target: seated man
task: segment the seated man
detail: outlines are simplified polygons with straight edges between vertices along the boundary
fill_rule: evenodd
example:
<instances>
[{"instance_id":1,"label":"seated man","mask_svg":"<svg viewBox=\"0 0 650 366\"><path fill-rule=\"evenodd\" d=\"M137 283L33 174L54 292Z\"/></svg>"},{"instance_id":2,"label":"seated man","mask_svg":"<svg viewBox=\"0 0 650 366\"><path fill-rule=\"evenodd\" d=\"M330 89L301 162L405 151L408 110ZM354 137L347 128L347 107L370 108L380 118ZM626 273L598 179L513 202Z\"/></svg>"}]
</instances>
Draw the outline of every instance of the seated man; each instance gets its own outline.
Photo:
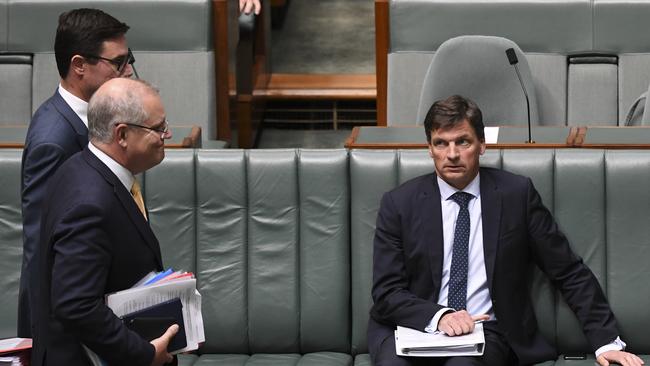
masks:
<instances>
[{"instance_id":1,"label":"seated man","mask_svg":"<svg viewBox=\"0 0 650 366\"><path fill-rule=\"evenodd\" d=\"M374 301L368 331L369 349L374 365L524 365L555 359L558 353L539 333L528 292L528 272L535 263L558 288L578 318L600 365L616 362L625 365L640 365L644 362L635 355L623 351L625 344L620 339L615 318L593 273L571 249L529 178L490 168L479 168L479 158L486 150L481 110L473 103L459 95L432 104L424 122L430 155L434 161L435 173L416 178L385 194L382 199L375 230L372 297ZM397 325L429 332L440 330L451 336L472 333L476 320L483 320L486 344L483 357L425 358L396 356L394 333Z\"/></svg>"}]
</instances>

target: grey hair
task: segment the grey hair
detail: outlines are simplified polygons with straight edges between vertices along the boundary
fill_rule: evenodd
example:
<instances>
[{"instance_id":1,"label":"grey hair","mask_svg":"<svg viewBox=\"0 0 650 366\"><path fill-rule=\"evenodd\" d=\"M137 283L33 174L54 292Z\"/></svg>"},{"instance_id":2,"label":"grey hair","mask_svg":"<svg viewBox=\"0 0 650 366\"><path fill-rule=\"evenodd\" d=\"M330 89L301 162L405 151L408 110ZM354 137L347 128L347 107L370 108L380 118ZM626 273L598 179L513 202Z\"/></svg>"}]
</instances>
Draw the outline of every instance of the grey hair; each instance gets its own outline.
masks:
<instances>
[{"instance_id":1,"label":"grey hair","mask_svg":"<svg viewBox=\"0 0 650 366\"><path fill-rule=\"evenodd\" d=\"M130 123L142 125L146 122L149 116L145 110L142 101L142 96L146 93L151 93L158 95L157 89L147 82L142 80L135 79L131 81L141 84L134 88L130 87L124 89L122 94L103 92L96 92L89 101L88 112L88 117L89 139L104 143L110 143L113 138L113 126L122 123Z\"/></svg>"}]
</instances>

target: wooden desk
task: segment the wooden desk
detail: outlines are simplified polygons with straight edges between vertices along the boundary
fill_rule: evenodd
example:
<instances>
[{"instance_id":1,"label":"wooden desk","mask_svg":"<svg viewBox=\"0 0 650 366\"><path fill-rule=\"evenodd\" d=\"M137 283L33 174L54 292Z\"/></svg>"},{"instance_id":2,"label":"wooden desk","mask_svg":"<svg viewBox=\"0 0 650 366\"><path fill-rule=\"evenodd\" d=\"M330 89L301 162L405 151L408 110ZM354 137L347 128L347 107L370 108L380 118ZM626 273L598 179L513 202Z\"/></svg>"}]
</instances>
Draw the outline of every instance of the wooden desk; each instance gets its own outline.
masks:
<instances>
[{"instance_id":1,"label":"wooden desk","mask_svg":"<svg viewBox=\"0 0 650 366\"><path fill-rule=\"evenodd\" d=\"M595 126L591 127L581 127L575 141L576 147L588 148L611 149L650 149L650 126L611 127L605 126Z\"/></svg>"},{"instance_id":2,"label":"wooden desk","mask_svg":"<svg viewBox=\"0 0 650 366\"><path fill-rule=\"evenodd\" d=\"M0 148L21 148L23 147L28 128L28 125L17 124L15 125L6 125L0 126Z\"/></svg>"},{"instance_id":3,"label":"wooden desk","mask_svg":"<svg viewBox=\"0 0 650 366\"><path fill-rule=\"evenodd\" d=\"M201 128L197 126L170 126L172 133L172 139L166 141L164 145L168 148L194 148L201 147ZM28 125L8 125L6 126L0 126L0 148L23 148L26 135L28 129Z\"/></svg>"},{"instance_id":4,"label":"wooden desk","mask_svg":"<svg viewBox=\"0 0 650 366\"><path fill-rule=\"evenodd\" d=\"M345 143L345 147L351 149L424 149L428 147L423 126L388 127L364 126L354 128L350 136ZM578 127L556 126L543 126L533 127L532 134L535 143L531 144L526 142L528 135L527 127L513 126L499 127L497 143L486 144L488 148L500 149L505 148L563 148L574 147L574 141L578 132Z\"/></svg>"}]
</instances>

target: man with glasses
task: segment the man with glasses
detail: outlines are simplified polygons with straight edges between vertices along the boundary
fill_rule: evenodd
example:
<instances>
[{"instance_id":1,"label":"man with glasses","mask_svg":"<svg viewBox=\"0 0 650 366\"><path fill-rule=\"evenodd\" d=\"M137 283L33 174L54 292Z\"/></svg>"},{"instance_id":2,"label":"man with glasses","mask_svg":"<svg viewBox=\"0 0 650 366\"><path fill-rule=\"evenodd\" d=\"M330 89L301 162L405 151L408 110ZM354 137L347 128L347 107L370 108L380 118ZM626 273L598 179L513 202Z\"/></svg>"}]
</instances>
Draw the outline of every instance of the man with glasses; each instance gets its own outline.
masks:
<instances>
[{"instance_id":1,"label":"man with glasses","mask_svg":"<svg viewBox=\"0 0 650 366\"><path fill-rule=\"evenodd\" d=\"M60 83L53 96L40 106L32 118L26 138L22 161L22 193L23 233L24 245L19 297L18 320L18 336L31 337L31 305L33 301L30 281L35 275L36 266L31 261L39 242L42 203L45 198L45 189L50 178L63 162L88 144L87 114L88 102L97 89L108 80L119 77L131 77L134 72L133 66L134 58L127 46L126 34L130 26L97 9L76 9L60 14L54 47Z\"/></svg>"},{"instance_id":2,"label":"man with glasses","mask_svg":"<svg viewBox=\"0 0 650 366\"><path fill-rule=\"evenodd\" d=\"M164 141L172 137L167 125L164 107L157 91L143 80L119 79L107 81L91 98L88 110L90 143L83 150L64 162L50 180L43 206L41 241L34 257L38 278L34 306L35 326L31 365L88 366L87 354L89 349L108 365L161 365L173 361L166 346L179 328L174 324L150 342L129 329L105 304L104 295L129 288L151 271L163 271L163 266L159 244L148 222L148 214L135 175L152 168L164 159Z\"/></svg>"}]
</instances>

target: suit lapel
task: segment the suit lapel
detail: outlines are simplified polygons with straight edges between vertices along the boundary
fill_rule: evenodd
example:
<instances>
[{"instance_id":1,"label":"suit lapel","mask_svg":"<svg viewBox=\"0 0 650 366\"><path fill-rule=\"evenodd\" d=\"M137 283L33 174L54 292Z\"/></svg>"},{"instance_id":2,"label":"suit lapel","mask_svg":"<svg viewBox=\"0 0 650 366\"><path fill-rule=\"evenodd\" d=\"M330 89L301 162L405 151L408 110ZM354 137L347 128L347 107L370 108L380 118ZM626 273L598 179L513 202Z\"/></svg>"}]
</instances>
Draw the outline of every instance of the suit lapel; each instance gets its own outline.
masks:
<instances>
[{"instance_id":1,"label":"suit lapel","mask_svg":"<svg viewBox=\"0 0 650 366\"><path fill-rule=\"evenodd\" d=\"M429 179L424 180L424 185L418 198L420 205L420 211L419 216L423 221L423 231L422 239L429 253L431 272L431 276L433 283L433 289L434 301L439 295L442 273L444 249L442 222L442 212L440 200L440 194L435 174L431 174Z\"/></svg>"},{"instance_id":2,"label":"suit lapel","mask_svg":"<svg viewBox=\"0 0 650 366\"><path fill-rule=\"evenodd\" d=\"M492 290L492 283L498 247L498 239L500 223L502 200L496 184L490 175L485 170L481 170L480 185L482 220L483 236L484 258L485 262L488 286Z\"/></svg>"},{"instance_id":3,"label":"suit lapel","mask_svg":"<svg viewBox=\"0 0 650 366\"><path fill-rule=\"evenodd\" d=\"M57 90L51 100L54 107L67 121L71 126L76 133L76 140L79 145L81 151L88 143L88 130L86 126L83 122L78 116L66 102Z\"/></svg>"},{"instance_id":4,"label":"suit lapel","mask_svg":"<svg viewBox=\"0 0 650 366\"><path fill-rule=\"evenodd\" d=\"M83 151L85 160L102 175L107 182L113 186L115 195L121 203L129 217L136 227L147 245L152 251L157 261L159 268L162 268L162 259L159 244L150 226L137 206L133 198L116 176L112 173L108 167L104 164L86 147Z\"/></svg>"}]
</instances>

